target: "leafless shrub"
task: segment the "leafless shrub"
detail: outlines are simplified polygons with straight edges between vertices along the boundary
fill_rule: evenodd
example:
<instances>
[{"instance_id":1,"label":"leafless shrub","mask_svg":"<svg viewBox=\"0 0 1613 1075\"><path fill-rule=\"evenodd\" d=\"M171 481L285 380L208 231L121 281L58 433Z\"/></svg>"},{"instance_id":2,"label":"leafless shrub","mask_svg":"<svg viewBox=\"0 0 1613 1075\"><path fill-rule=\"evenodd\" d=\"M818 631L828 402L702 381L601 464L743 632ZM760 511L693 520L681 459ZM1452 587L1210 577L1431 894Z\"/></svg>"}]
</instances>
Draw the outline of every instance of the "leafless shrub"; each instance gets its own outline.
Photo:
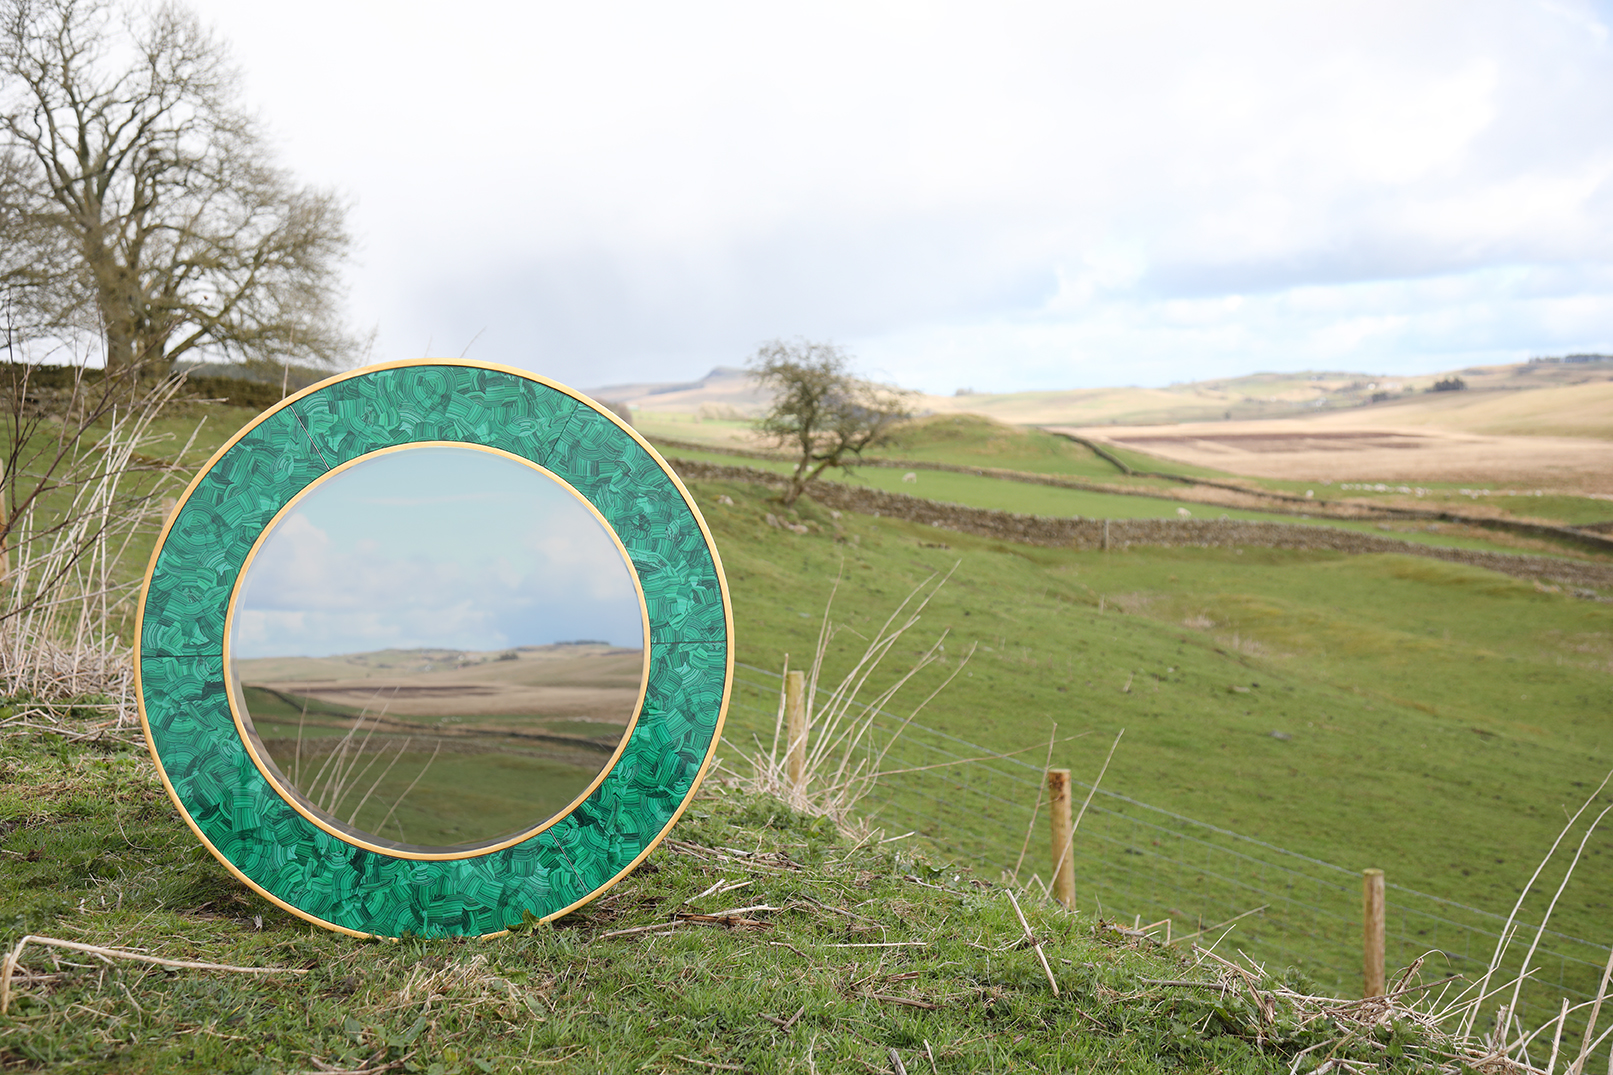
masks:
<instances>
[{"instance_id":1,"label":"leafless shrub","mask_svg":"<svg viewBox=\"0 0 1613 1075\"><path fill-rule=\"evenodd\" d=\"M64 368L17 360L14 348L6 347L12 359L0 373L0 469L0 691L35 703L12 720L57 722L57 705L92 695L101 695L116 724L128 720L133 683L128 636L141 574L126 561L139 533L150 534L161 521L164 497L183 487L184 472L152 454L173 452L153 423L181 385L180 377L136 384L132 378L104 378L79 358L65 369L69 381L50 406L41 407L30 385L47 368L61 378Z\"/></svg>"}]
</instances>

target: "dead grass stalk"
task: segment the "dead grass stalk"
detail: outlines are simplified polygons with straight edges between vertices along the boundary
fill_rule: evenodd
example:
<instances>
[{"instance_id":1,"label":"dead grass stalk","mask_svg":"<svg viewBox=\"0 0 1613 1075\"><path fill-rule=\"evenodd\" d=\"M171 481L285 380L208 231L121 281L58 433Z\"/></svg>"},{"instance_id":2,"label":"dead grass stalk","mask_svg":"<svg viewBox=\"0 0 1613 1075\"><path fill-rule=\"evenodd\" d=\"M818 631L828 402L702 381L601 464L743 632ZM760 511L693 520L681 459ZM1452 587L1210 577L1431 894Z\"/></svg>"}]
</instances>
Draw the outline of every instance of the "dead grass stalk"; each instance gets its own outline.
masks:
<instances>
[{"instance_id":1,"label":"dead grass stalk","mask_svg":"<svg viewBox=\"0 0 1613 1075\"><path fill-rule=\"evenodd\" d=\"M799 812L828 817L843 831L866 840L873 828L854 813L856 806L888 772L882 768L889 751L912 720L962 671L974 653L974 646L957 659L954 668L888 732L876 729L876 721L903 689L921 672L937 662L946 662L944 630L905 671L869 694L870 684L893 649L916 627L926 607L956 569L956 564L948 573L933 575L914 588L873 635L849 671L831 687L824 682L824 665L837 634L850 628L832 622L833 601L841 579L837 574L826 605L811 666L806 676L805 704L806 720L800 743L787 739L782 691L771 747L757 742L755 752L742 754L746 764L740 771L724 767L730 777L748 790L777 798ZM796 747L804 748L805 759L800 780L790 780L788 758Z\"/></svg>"}]
</instances>

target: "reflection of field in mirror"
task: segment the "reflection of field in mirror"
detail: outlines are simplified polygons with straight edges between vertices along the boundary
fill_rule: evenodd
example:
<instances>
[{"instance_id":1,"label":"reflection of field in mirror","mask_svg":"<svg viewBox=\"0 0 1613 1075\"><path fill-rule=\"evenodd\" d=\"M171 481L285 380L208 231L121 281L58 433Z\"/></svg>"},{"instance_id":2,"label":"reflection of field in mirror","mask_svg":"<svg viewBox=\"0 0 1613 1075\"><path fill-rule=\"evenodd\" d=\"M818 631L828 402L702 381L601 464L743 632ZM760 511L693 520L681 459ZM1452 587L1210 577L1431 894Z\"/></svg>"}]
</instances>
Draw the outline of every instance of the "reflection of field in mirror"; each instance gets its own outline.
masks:
<instances>
[{"instance_id":1,"label":"reflection of field in mirror","mask_svg":"<svg viewBox=\"0 0 1613 1075\"><path fill-rule=\"evenodd\" d=\"M566 807L596 777L616 748L636 708L642 678L643 652L593 641L476 652L445 649L386 650L318 658L292 657L233 661L253 731L274 765L316 807L353 829L408 846L453 847L483 843L530 829Z\"/></svg>"}]
</instances>

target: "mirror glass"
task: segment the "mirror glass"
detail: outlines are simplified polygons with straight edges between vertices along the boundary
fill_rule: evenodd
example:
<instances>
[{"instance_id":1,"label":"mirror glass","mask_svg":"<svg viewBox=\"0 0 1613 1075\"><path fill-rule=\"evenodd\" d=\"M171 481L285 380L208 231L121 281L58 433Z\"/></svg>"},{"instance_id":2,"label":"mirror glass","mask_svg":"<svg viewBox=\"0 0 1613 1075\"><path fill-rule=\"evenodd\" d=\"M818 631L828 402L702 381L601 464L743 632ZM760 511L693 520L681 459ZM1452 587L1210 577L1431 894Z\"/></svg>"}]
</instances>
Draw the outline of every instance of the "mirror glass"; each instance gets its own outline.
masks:
<instances>
[{"instance_id":1,"label":"mirror glass","mask_svg":"<svg viewBox=\"0 0 1613 1075\"><path fill-rule=\"evenodd\" d=\"M277 520L246 567L232 612L228 677L238 713L259 757L300 804L327 825L384 847L419 852L463 853L532 830L568 807L593 784L631 724L644 687L645 615L631 566L604 520L571 488L525 461L472 447L430 445L381 451L321 480Z\"/></svg>"}]
</instances>

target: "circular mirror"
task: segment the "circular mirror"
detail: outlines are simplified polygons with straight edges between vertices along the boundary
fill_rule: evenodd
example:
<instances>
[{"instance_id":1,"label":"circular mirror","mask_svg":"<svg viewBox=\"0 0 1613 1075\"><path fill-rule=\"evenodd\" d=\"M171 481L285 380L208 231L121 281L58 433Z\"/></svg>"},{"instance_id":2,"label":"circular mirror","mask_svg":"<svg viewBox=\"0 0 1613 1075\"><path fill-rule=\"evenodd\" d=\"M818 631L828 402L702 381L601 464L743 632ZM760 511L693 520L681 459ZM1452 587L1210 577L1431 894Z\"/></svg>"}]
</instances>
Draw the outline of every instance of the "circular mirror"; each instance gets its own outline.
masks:
<instances>
[{"instance_id":1,"label":"circular mirror","mask_svg":"<svg viewBox=\"0 0 1613 1075\"><path fill-rule=\"evenodd\" d=\"M272 522L247 560L230 616L227 672L238 719L257 763L314 823L369 846L426 853L456 853L520 839L570 808L594 788L637 715L645 684L647 616L626 551L592 506L572 488L525 459L486 448L436 443L368 454L309 485Z\"/></svg>"},{"instance_id":2,"label":"circular mirror","mask_svg":"<svg viewBox=\"0 0 1613 1075\"><path fill-rule=\"evenodd\" d=\"M136 689L142 723L160 776L182 818L225 867L266 898L313 923L367 937L481 935L564 914L600 894L642 862L684 811L713 759L731 689L733 619L712 536L674 472L627 424L578 393L521 370L437 359L383 364L341 374L272 406L230 439L195 476L164 526L147 573L136 630Z\"/></svg>"}]
</instances>

